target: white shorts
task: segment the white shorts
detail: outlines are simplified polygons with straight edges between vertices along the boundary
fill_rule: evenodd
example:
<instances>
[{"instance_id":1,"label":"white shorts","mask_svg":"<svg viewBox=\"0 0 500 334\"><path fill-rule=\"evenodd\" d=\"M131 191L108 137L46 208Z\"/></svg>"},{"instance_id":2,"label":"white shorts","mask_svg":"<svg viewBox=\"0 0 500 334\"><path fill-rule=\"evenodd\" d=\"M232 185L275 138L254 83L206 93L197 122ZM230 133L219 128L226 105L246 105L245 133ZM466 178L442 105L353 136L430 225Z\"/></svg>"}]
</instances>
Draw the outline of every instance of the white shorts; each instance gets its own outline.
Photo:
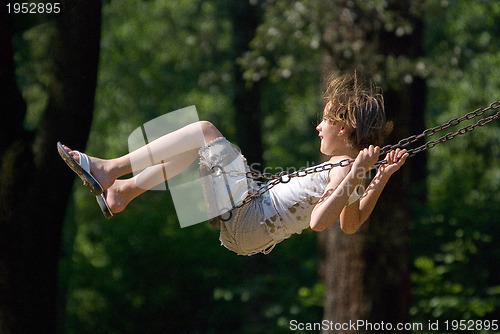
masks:
<instances>
[{"instance_id":1,"label":"white shorts","mask_svg":"<svg viewBox=\"0 0 500 334\"><path fill-rule=\"evenodd\" d=\"M238 148L221 136L199 149L200 161L200 171L205 199L209 218L213 218L219 223L220 231L220 240L222 245L240 255L252 255L258 253L269 253L280 240L274 239L268 232L266 226L263 222L264 218L260 204L261 198L257 198L239 208L234 208L239 204L250 194L258 188L255 180L247 178L246 172L250 171L246 160Z\"/></svg>"}]
</instances>

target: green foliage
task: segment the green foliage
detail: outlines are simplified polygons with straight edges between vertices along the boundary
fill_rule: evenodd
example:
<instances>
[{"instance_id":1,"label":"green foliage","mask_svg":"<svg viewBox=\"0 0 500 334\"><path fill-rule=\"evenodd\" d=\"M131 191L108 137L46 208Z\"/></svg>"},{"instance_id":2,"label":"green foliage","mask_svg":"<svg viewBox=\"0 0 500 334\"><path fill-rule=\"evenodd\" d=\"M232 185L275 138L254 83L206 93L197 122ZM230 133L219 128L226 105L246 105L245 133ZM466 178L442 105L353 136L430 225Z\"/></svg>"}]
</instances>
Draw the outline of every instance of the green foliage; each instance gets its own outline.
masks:
<instances>
[{"instance_id":1,"label":"green foliage","mask_svg":"<svg viewBox=\"0 0 500 334\"><path fill-rule=\"evenodd\" d=\"M452 141L434 148L429 153L428 198L427 211L414 225L415 270L413 276L415 304L411 312L418 318L463 319L498 318L500 305L498 296L500 277L495 267L500 260L500 229L497 223L500 212L499 180L500 162L500 128L497 121L466 135L457 137ZM430 86L427 113L428 124L432 126L484 106L498 99L500 84L500 58L497 51L499 40L497 21L500 17L500 8L497 3L466 1L447 2L429 1L430 10L426 16L428 29L427 42L431 61L441 68L427 81Z\"/></svg>"},{"instance_id":2,"label":"green foliage","mask_svg":"<svg viewBox=\"0 0 500 334\"><path fill-rule=\"evenodd\" d=\"M74 211L69 214L66 231L68 257L62 262L63 287L67 290L65 332L130 333L144 332L153 333L177 332L192 333L271 333L288 332L288 321L296 317L319 320L321 316L322 285L317 282L317 253L314 233L306 232L281 244L268 256L240 257L220 246L218 232L206 224L180 229L169 192L149 192L134 200L123 214L118 214L110 221L104 221L92 196L78 184L74 196ZM145 122L170 111L195 104L201 118L211 120L230 139L234 138L232 92L231 29L226 4L215 1L131 1L125 2L112 1L104 5L101 58L95 117L87 151L92 155L113 157L127 152L127 138L133 130ZM294 139L301 144L297 149L274 154L280 147L271 140L266 158L271 166L294 166L301 152L309 152L299 163L306 164L316 156L304 137L313 138L316 102L281 93L285 85L273 84L265 93L268 102L274 97L277 103L268 106L263 122L276 122L273 112L282 108L286 102L294 107L288 115L297 115L279 126L276 133L297 129ZM319 90L308 87L303 96Z\"/></svg>"},{"instance_id":3,"label":"green foliage","mask_svg":"<svg viewBox=\"0 0 500 334\"><path fill-rule=\"evenodd\" d=\"M104 220L93 197L77 182L65 229L65 255L61 263L61 293L66 297L66 315L62 326L65 333L158 333L173 332L196 333L286 333L290 319L312 322L321 320L324 285L318 282L316 239L314 232L307 231L280 244L267 256L240 257L219 246L218 233L204 223L180 230L169 192L149 192L132 202L127 211L108 221ZM92 155L114 157L127 152L127 137L140 125L167 112L195 104L201 117L217 125L230 140L235 140L232 103L233 65L231 22L227 2L218 0L142 1L110 1L104 3L100 69L94 121L87 151ZM428 157L427 202L418 204L425 209L411 222L414 257L412 315L415 320L500 318L500 274L495 269L500 260L499 192L500 174L500 128L497 121L430 150ZM262 6L263 16L250 52L237 56L249 85L259 81L262 85L262 115L265 166L253 166L259 169L270 167L274 173L283 169L306 167L318 161L315 126L321 107L321 69L322 35L326 23L331 21L337 1L254 1ZM345 54L356 58L380 80L377 66L386 66L393 82L404 82L414 75L426 77L428 86L427 125L433 126L497 100L500 87L500 5L495 1L452 1L430 0L423 6L415 0L413 10L425 19L427 57L412 63L401 57L378 58L362 47L361 41L334 44ZM48 72L52 69L44 56L50 50L48 39L52 30L50 23L24 32L15 38L18 81L28 105L26 128L35 129L47 101ZM372 0L355 4L387 24L378 28L405 34L411 30L411 24L400 20L392 13L387 1ZM349 27L346 20L340 22L338 34Z\"/></svg>"},{"instance_id":4,"label":"green foliage","mask_svg":"<svg viewBox=\"0 0 500 334\"><path fill-rule=\"evenodd\" d=\"M101 65L95 123L92 138L99 137L103 139L113 137L118 141L112 145L116 148L137 126L162 114L190 105L196 105L199 112L203 117L211 120L231 135L234 131L231 126L232 107L230 103L231 83L231 63L227 60L230 49L230 39L228 19L219 18L219 13L213 3L200 1L179 1L166 3L162 1L133 1L126 3L114 1L104 7ZM131 122L123 122L124 118Z\"/></svg>"},{"instance_id":5,"label":"green foliage","mask_svg":"<svg viewBox=\"0 0 500 334\"><path fill-rule=\"evenodd\" d=\"M252 50L243 56L240 62L246 70L243 77L250 81L259 81L265 78L269 78L271 82L287 83L284 79L289 79L300 86L295 89L300 92L300 88L311 84L311 79L319 77L320 44L321 34L318 19L319 6L315 3L297 2L283 0L265 2L263 6L264 13L262 22L257 30L257 34L252 43ZM313 77L311 73L318 74Z\"/></svg>"},{"instance_id":6,"label":"green foliage","mask_svg":"<svg viewBox=\"0 0 500 334\"><path fill-rule=\"evenodd\" d=\"M262 3L263 17L251 45L251 50L240 57L239 63L246 69L242 76L250 82L262 82L263 138L265 149L264 156L269 172L278 173L284 170L291 171L318 163L317 148L319 144L315 127L322 111L321 88L321 53L320 43L321 33L318 18L319 11L318 4L314 2L294 2L282 0L280 1L267 1Z\"/></svg>"},{"instance_id":7,"label":"green foliage","mask_svg":"<svg viewBox=\"0 0 500 334\"><path fill-rule=\"evenodd\" d=\"M309 232L291 239L266 256L240 257L218 245L218 232L206 224L180 229L172 205L163 193L147 194L133 202L126 215L118 215L111 221L104 221L87 192L79 188L75 194L77 231L70 263L66 263L69 272L66 328L68 333L91 332L103 333L172 332L194 333L198 332L279 333L281 327L285 333L289 320L298 317L309 319L319 318L322 303L321 286L316 283L317 252L310 246L314 244L314 234Z\"/></svg>"}]
</instances>

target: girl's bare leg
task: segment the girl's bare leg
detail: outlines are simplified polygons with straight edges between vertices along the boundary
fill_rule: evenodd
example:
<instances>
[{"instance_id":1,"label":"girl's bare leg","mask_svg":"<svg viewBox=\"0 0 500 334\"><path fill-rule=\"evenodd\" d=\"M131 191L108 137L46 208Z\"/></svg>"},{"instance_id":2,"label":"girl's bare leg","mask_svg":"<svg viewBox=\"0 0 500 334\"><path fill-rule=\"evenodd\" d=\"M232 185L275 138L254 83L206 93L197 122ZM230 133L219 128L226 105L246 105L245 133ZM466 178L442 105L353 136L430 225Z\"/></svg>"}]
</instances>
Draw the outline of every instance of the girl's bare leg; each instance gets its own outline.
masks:
<instances>
[{"instance_id":1,"label":"girl's bare leg","mask_svg":"<svg viewBox=\"0 0 500 334\"><path fill-rule=\"evenodd\" d=\"M104 190L110 188L117 179L121 176L156 165L162 164L166 162L171 164L171 166L189 166L178 160L187 156L183 155L187 152L196 151L205 144L219 137L223 136L214 125L206 121L201 121L193 123L171 133L165 135L138 149L124 156L114 159L106 160L93 157L89 157L91 174L99 181ZM79 162L79 156L69 148L65 147L75 160Z\"/></svg>"},{"instance_id":2,"label":"girl's bare leg","mask_svg":"<svg viewBox=\"0 0 500 334\"><path fill-rule=\"evenodd\" d=\"M123 175L155 165L166 161L170 161L173 157L181 155L188 151L197 150L207 143L214 139L222 136L215 126L206 121L203 121L190 124L178 130L163 136L140 148L124 156L110 161L116 172Z\"/></svg>"},{"instance_id":3,"label":"girl's bare leg","mask_svg":"<svg viewBox=\"0 0 500 334\"><path fill-rule=\"evenodd\" d=\"M162 183L180 173L198 158L198 151L197 149L180 154L174 157L168 162L152 166L147 168L139 174L131 178L123 180L121 179L116 180L112 186L106 191L106 200L109 207L113 213L117 213L125 209L132 200L146 191Z\"/></svg>"}]
</instances>

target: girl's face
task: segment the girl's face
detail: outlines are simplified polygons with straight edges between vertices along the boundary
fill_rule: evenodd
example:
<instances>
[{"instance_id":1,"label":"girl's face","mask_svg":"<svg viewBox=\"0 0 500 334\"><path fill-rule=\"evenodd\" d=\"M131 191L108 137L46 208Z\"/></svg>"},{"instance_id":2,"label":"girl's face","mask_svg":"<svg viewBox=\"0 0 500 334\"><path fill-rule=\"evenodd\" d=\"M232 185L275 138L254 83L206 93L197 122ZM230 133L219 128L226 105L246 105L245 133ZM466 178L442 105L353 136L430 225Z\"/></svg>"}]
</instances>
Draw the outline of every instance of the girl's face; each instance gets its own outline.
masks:
<instances>
[{"instance_id":1,"label":"girl's face","mask_svg":"<svg viewBox=\"0 0 500 334\"><path fill-rule=\"evenodd\" d=\"M344 129L340 121L334 124L329 121L324 116L326 112L330 107L330 102L325 107L323 113L323 118L319 125L315 128L319 132L318 135L321 139L320 150L322 154L329 155L333 155L334 152L339 149L343 142L342 136Z\"/></svg>"}]
</instances>

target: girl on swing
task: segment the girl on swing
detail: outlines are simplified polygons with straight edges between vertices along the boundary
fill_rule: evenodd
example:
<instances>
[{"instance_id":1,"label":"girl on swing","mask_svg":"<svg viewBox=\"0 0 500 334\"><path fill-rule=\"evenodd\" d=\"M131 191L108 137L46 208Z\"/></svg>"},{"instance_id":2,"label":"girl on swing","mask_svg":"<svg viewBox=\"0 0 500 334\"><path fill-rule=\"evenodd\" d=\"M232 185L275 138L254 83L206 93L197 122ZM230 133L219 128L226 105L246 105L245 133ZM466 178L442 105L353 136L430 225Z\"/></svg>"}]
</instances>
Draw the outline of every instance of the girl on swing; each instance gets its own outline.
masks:
<instances>
[{"instance_id":1,"label":"girl on swing","mask_svg":"<svg viewBox=\"0 0 500 334\"><path fill-rule=\"evenodd\" d=\"M330 79L324 96L325 104L321 121L316 128L321 141L320 152L330 157L324 164L335 163L345 159L356 159L351 164L292 178L286 183L279 183L242 206L226 210L230 214L210 220L213 225L220 229L220 241L224 246L240 255L252 255L258 253L268 254L277 243L308 227L316 231L321 231L339 221L341 229L346 233L355 233L371 214L382 191L392 174L402 166L408 156L405 150L395 149L386 155L384 164L380 165L376 174L364 192L360 191L364 186L366 174L378 160L383 139L391 130L391 123L386 122L382 96L376 88L365 88L353 74ZM209 172L238 160L243 162L238 173L226 173L227 178L234 178L230 184L245 182L248 190L240 200L249 195L258 188L256 181L247 178L245 174L249 169L246 161L238 150L228 142L214 125L206 121L201 121L167 134L128 154L118 158L106 160L88 156L58 143L58 150L64 160L82 179L87 187L95 194L103 212L108 217L125 209L133 199L166 179L177 175L199 158L200 167ZM146 170L128 179L117 179L122 176L141 169ZM206 201L213 201L218 194L205 191ZM234 164L229 172L234 172Z\"/></svg>"}]
</instances>

